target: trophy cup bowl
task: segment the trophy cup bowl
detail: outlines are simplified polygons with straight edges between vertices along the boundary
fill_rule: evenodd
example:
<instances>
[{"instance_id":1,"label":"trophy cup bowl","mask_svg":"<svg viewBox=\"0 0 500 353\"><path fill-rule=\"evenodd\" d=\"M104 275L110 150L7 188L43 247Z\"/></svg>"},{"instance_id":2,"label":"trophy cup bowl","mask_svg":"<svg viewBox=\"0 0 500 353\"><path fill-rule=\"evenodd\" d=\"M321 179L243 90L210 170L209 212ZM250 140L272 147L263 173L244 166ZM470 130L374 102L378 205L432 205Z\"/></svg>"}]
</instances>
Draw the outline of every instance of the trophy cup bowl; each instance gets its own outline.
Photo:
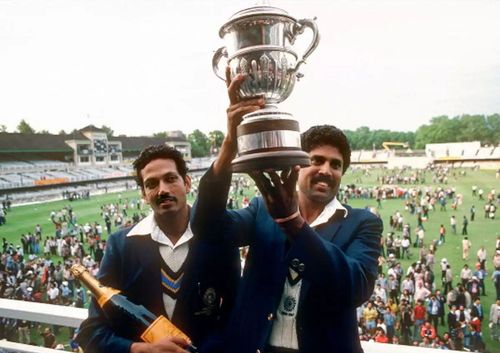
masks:
<instances>
[{"instance_id":1,"label":"trophy cup bowl","mask_svg":"<svg viewBox=\"0 0 500 353\"><path fill-rule=\"evenodd\" d=\"M230 69L231 80L240 73L245 75L245 79L240 88L239 94L241 98L265 97L266 103L264 108L244 116L243 121L237 128L238 157L232 162L232 171L237 172L245 172L270 169L277 170L297 165L305 166L309 165L309 156L301 149L299 124L290 113L281 111L275 106L289 97L297 79L302 77L298 70L305 60L315 49L319 41L319 34L314 20L305 19L297 20L281 9L269 6L255 6L238 12L232 16L228 22L221 27L219 34L226 44L215 52L212 63L215 74L224 81L225 77L219 71L220 59L225 58ZM312 41L300 60L292 48L296 38L302 33L306 27L313 31Z\"/></svg>"}]
</instances>

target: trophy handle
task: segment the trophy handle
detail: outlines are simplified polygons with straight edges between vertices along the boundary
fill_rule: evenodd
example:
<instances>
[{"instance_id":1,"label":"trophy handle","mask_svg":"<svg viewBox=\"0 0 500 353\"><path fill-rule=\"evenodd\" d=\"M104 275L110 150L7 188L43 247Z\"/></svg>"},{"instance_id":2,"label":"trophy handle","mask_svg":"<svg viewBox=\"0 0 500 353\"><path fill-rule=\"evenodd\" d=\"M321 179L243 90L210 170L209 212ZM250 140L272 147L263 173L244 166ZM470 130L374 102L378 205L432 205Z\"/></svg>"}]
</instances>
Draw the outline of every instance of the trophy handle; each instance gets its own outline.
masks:
<instances>
[{"instance_id":1,"label":"trophy handle","mask_svg":"<svg viewBox=\"0 0 500 353\"><path fill-rule=\"evenodd\" d=\"M320 37L317 26L315 21L316 17L312 19L302 19L297 21L293 28L293 39L291 42L292 45L296 37L296 36L303 33L306 27L311 29L313 33L313 37L310 44L304 53L301 59L297 62L295 67L293 70L296 74L299 79L304 75L298 72L299 67L304 63L309 56L316 48L319 43Z\"/></svg>"},{"instance_id":2,"label":"trophy handle","mask_svg":"<svg viewBox=\"0 0 500 353\"><path fill-rule=\"evenodd\" d=\"M228 57L227 51L226 47L220 47L214 54L212 61L213 70L216 76L221 79L221 80L226 81L225 75L221 75L219 69L219 63L221 58L224 57Z\"/></svg>"}]
</instances>

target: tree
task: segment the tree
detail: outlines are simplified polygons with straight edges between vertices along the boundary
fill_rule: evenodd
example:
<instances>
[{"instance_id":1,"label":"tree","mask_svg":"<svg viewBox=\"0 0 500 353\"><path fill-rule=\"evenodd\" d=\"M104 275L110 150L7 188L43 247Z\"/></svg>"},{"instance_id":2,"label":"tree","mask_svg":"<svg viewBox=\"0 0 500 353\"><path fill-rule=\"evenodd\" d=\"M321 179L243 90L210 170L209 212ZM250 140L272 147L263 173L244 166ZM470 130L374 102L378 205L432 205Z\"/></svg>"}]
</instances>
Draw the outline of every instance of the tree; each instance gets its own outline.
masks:
<instances>
[{"instance_id":1,"label":"tree","mask_svg":"<svg viewBox=\"0 0 500 353\"><path fill-rule=\"evenodd\" d=\"M102 124L101 129L104 130L108 137L110 137L114 135L114 131L109 127L105 125L103 125Z\"/></svg>"},{"instance_id":2,"label":"tree","mask_svg":"<svg viewBox=\"0 0 500 353\"><path fill-rule=\"evenodd\" d=\"M36 133L41 134L50 134L50 132L48 130L44 129Z\"/></svg>"},{"instance_id":3,"label":"tree","mask_svg":"<svg viewBox=\"0 0 500 353\"><path fill-rule=\"evenodd\" d=\"M154 137L166 138L167 137L167 133L165 131L163 132L158 132L153 134L153 138Z\"/></svg>"},{"instance_id":4,"label":"tree","mask_svg":"<svg viewBox=\"0 0 500 353\"><path fill-rule=\"evenodd\" d=\"M18 125L17 127L17 131L22 134L35 134L35 131L23 118Z\"/></svg>"},{"instance_id":5,"label":"tree","mask_svg":"<svg viewBox=\"0 0 500 353\"><path fill-rule=\"evenodd\" d=\"M197 129L192 132L192 133L188 135L188 140L191 145L191 149L192 157L205 157L209 155L210 151L210 141L208 137L204 133Z\"/></svg>"},{"instance_id":6,"label":"tree","mask_svg":"<svg viewBox=\"0 0 500 353\"><path fill-rule=\"evenodd\" d=\"M344 131L350 143L352 150L370 150L374 148L378 149L382 148L382 142L399 142L408 143L411 147L414 143L415 139L415 134L412 132L398 132L387 130L370 130L367 126L357 128L355 131L347 130Z\"/></svg>"},{"instance_id":7,"label":"tree","mask_svg":"<svg viewBox=\"0 0 500 353\"><path fill-rule=\"evenodd\" d=\"M0 132L7 132L7 126L2 124L0 126Z\"/></svg>"},{"instance_id":8,"label":"tree","mask_svg":"<svg viewBox=\"0 0 500 353\"><path fill-rule=\"evenodd\" d=\"M498 145L500 142L500 114L494 114L486 117L486 123L487 127L490 132L490 136L489 136L488 140L484 141L484 143L491 145Z\"/></svg>"},{"instance_id":9,"label":"tree","mask_svg":"<svg viewBox=\"0 0 500 353\"><path fill-rule=\"evenodd\" d=\"M499 143L500 129L500 115L495 114L487 117L483 115L466 115L456 116L450 120L447 116L441 116L432 118L429 125L423 125L417 129L415 140L416 148L424 148L426 144L431 143L463 142L472 141L479 141L483 144L490 144L495 145Z\"/></svg>"},{"instance_id":10,"label":"tree","mask_svg":"<svg viewBox=\"0 0 500 353\"><path fill-rule=\"evenodd\" d=\"M67 134L64 129L61 129L58 133L58 135L64 136L67 135Z\"/></svg>"},{"instance_id":11,"label":"tree","mask_svg":"<svg viewBox=\"0 0 500 353\"><path fill-rule=\"evenodd\" d=\"M224 139L224 134L222 131L218 130L214 130L210 132L209 132L208 136L211 144L212 152L216 151L215 150L215 149L220 150L222 143Z\"/></svg>"}]
</instances>

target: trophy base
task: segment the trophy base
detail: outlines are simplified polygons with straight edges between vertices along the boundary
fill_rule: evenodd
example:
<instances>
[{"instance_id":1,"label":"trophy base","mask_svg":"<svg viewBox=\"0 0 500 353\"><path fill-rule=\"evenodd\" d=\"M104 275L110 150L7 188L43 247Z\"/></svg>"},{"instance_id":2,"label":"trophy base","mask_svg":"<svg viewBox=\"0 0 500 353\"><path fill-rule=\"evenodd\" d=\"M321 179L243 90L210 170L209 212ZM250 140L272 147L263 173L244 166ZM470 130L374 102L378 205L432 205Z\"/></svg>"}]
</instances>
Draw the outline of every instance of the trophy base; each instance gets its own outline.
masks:
<instances>
[{"instance_id":1,"label":"trophy base","mask_svg":"<svg viewBox=\"0 0 500 353\"><path fill-rule=\"evenodd\" d=\"M232 166L231 168L233 172L246 173L251 171L276 170L281 170L292 167L299 164L302 167L306 167L310 165L309 155L305 152L300 150L295 150L293 151L269 151L253 153L238 157L232 161Z\"/></svg>"}]
</instances>

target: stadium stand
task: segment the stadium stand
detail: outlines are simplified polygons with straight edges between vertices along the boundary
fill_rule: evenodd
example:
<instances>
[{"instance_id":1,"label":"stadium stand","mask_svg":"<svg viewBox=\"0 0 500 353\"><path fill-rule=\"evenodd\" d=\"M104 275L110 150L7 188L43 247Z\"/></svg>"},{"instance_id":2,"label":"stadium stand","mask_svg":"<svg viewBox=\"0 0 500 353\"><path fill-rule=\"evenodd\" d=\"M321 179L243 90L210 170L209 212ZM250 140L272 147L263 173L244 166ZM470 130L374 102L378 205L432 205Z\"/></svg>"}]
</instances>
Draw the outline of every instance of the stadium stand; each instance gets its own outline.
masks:
<instances>
[{"instance_id":1,"label":"stadium stand","mask_svg":"<svg viewBox=\"0 0 500 353\"><path fill-rule=\"evenodd\" d=\"M131 181L133 177L132 162L144 148L150 145L164 143L173 146L182 151L192 172L202 171L209 167L215 157L191 158L190 145L183 133L178 131L168 133L166 137L146 137L108 136L104 130L89 125L68 135L32 134L26 139L26 135L17 133L0 133L0 199L13 193L29 193L35 190L54 189L58 191L46 193L54 195L69 187L86 187L90 184L101 184L105 182L121 183L125 180ZM362 150L352 151L351 160L353 165L380 165L389 168L399 168L404 167L423 168L430 164L446 163L458 167L467 167L500 168L500 146L481 146L479 141L472 142L428 144L423 151L413 151L409 149L394 149Z\"/></svg>"},{"instance_id":2,"label":"stadium stand","mask_svg":"<svg viewBox=\"0 0 500 353\"><path fill-rule=\"evenodd\" d=\"M132 177L131 163L145 147L154 144L168 144L182 151L186 160L191 161L191 148L184 134L179 131L168 132L166 137L146 137L108 136L104 130L89 125L68 135L36 134L29 135L17 133L0 133L0 190L7 192L15 189L54 186L52 185L65 187L69 184L103 180L119 180Z\"/></svg>"}]
</instances>

